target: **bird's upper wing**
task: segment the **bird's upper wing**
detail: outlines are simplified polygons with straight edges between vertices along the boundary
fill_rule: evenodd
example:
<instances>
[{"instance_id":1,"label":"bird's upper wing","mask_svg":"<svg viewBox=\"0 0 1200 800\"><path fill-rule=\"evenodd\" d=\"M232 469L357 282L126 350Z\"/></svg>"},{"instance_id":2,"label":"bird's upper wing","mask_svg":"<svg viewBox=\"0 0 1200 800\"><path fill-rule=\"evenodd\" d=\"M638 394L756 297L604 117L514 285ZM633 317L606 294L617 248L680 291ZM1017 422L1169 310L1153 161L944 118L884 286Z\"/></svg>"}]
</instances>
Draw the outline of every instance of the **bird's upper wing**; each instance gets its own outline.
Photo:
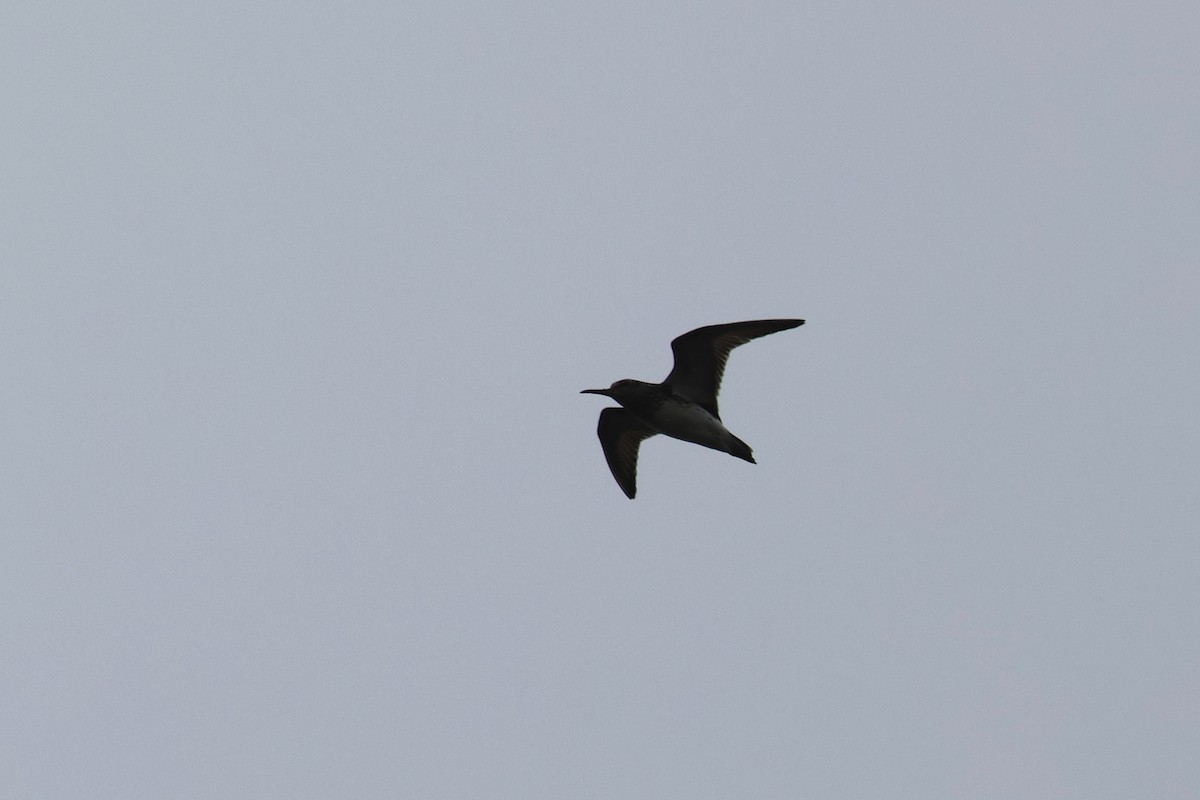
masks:
<instances>
[{"instance_id":1,"label":"bird's upper wing","mask_svg":"<svg viewBox=\"0 0 1200 800\"><path fill-rule=\"evenodd\" d=\"M609 468L620 487L629 498L633 499L636 494L636 477L638 452L641 441L654 435L656 432L640 423L632 414L622 408L605 408L600 413L597 431Z\"/></svg>"},{"instance_id":2,"label":"bird's upper wing","mask_svg":"<svg viewBox=\"0 0 1200 800\"><path fill-rule=\"evenodd\" d=\"M717 398L727 359L733 348L760 337L802 325L805 320L791 319L777 319L739 322L701 327L675 338L671 344L674 356L674 366L664 383L672 393L686 398L700 405L719 418Z\"/></svg>"}]
</instances>

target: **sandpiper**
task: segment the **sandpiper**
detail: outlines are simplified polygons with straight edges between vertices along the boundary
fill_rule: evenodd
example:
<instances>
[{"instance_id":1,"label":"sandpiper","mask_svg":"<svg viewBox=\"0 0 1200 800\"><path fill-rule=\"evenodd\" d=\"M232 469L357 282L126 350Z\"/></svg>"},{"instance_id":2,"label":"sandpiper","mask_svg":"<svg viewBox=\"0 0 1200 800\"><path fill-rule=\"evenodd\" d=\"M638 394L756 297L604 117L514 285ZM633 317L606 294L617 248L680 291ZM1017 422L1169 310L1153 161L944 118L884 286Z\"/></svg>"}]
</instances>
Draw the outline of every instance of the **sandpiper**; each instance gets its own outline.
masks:
<instances>
[{"instance_id":1,"label":"sandpiper","mask_svg":"<svg viewBox=\"0 0 1200 800\"><path fill-rule=\"evenodd\" d=\"M618 380L606 389L588 389L581 392L607 396L618 402L623 408L606 408L601 411L597 431L609 467L619 486L630 499L635 498L638 449L642 441L658 433L727 453L755 464L751 448L727 429L719 417L717 398L726 362L732 349L757 338L805 324L802 319L776 319L739 322L701 327L675 338L671 344L674 357L674 368L662 383L649 383L630 379Z\"/></svg>"}]
</instances>

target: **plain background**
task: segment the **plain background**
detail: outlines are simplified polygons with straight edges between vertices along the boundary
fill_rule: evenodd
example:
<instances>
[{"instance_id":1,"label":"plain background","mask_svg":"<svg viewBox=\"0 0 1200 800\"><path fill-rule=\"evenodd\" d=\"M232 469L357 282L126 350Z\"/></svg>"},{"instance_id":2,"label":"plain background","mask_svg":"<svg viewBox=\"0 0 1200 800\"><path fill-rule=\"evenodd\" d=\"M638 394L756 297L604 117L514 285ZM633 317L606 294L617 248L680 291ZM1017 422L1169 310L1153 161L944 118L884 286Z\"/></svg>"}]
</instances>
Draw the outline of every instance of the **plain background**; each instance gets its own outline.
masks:
<instances>
[{"instance_id":1,"label":"plain background","mask_svg":"<svg viewBox=\"0 0 1200 800\"><path fill-rule=\"evenodd\" d=\"M0 487L0 780L12 798L1189 798L1200 790L1200 6L1190 2L638 3L439 2L422 3L23 3L0 24ZM659 380L670 370L669 339L699 325L780 315L809 321L734 352L721 401L725 422L756 449L758 466L658 436L643 446L638 500L628 502L608 474L593 429L604 399L576 393L624 377Z\"/></svg>"}]
</instances>

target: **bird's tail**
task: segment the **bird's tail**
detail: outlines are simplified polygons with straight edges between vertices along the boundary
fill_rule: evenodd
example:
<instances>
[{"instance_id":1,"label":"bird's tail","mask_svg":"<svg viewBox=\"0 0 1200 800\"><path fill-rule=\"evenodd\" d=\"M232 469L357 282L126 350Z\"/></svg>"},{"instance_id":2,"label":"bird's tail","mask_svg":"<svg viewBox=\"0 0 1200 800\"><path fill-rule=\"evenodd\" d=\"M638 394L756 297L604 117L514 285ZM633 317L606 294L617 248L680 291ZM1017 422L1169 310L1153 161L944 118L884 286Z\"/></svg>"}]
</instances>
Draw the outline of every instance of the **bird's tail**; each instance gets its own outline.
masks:
<instances>
[{"instance_id":1,"label":"bird's tail","mask_svg":"<svg viewBox=\"0 0 1200 800\"><path fill-rule=\"evenodd\" d=\"M756 463L750 446L732 434L729 434L728 448L727 452L734 456L752 463Z\"/></svg>"}]
</instances>

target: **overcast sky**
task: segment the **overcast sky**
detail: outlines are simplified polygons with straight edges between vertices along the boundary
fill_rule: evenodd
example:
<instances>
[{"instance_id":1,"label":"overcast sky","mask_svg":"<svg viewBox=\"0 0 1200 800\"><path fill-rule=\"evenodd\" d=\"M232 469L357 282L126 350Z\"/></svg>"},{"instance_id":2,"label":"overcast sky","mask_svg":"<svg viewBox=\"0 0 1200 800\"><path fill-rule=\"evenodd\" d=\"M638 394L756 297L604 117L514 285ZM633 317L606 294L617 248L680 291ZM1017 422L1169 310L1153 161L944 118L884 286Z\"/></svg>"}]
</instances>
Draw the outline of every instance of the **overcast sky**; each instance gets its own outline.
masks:
<instances>
[{"instance_id":1,"label":"overcast sky","mask_svg":"<svg viewBox=\"0 0 1200 800\"><path fill-rule=\"evenodd\" d=\"M831 3L435 3L21 3L0 23L0 772L8 798L714 798L1186 798L1200 787L1200 9L1190 2ZM806 317L806 326L756 341L732 354L721 399L724 422L755 449L758 465L658 436L642 445L638 499L629 502L609 475L594 430L606 399L577 393L625 377L660 381L671 368L669 339L699 325L768 317Z\"/></svg>"}]
</instances>

